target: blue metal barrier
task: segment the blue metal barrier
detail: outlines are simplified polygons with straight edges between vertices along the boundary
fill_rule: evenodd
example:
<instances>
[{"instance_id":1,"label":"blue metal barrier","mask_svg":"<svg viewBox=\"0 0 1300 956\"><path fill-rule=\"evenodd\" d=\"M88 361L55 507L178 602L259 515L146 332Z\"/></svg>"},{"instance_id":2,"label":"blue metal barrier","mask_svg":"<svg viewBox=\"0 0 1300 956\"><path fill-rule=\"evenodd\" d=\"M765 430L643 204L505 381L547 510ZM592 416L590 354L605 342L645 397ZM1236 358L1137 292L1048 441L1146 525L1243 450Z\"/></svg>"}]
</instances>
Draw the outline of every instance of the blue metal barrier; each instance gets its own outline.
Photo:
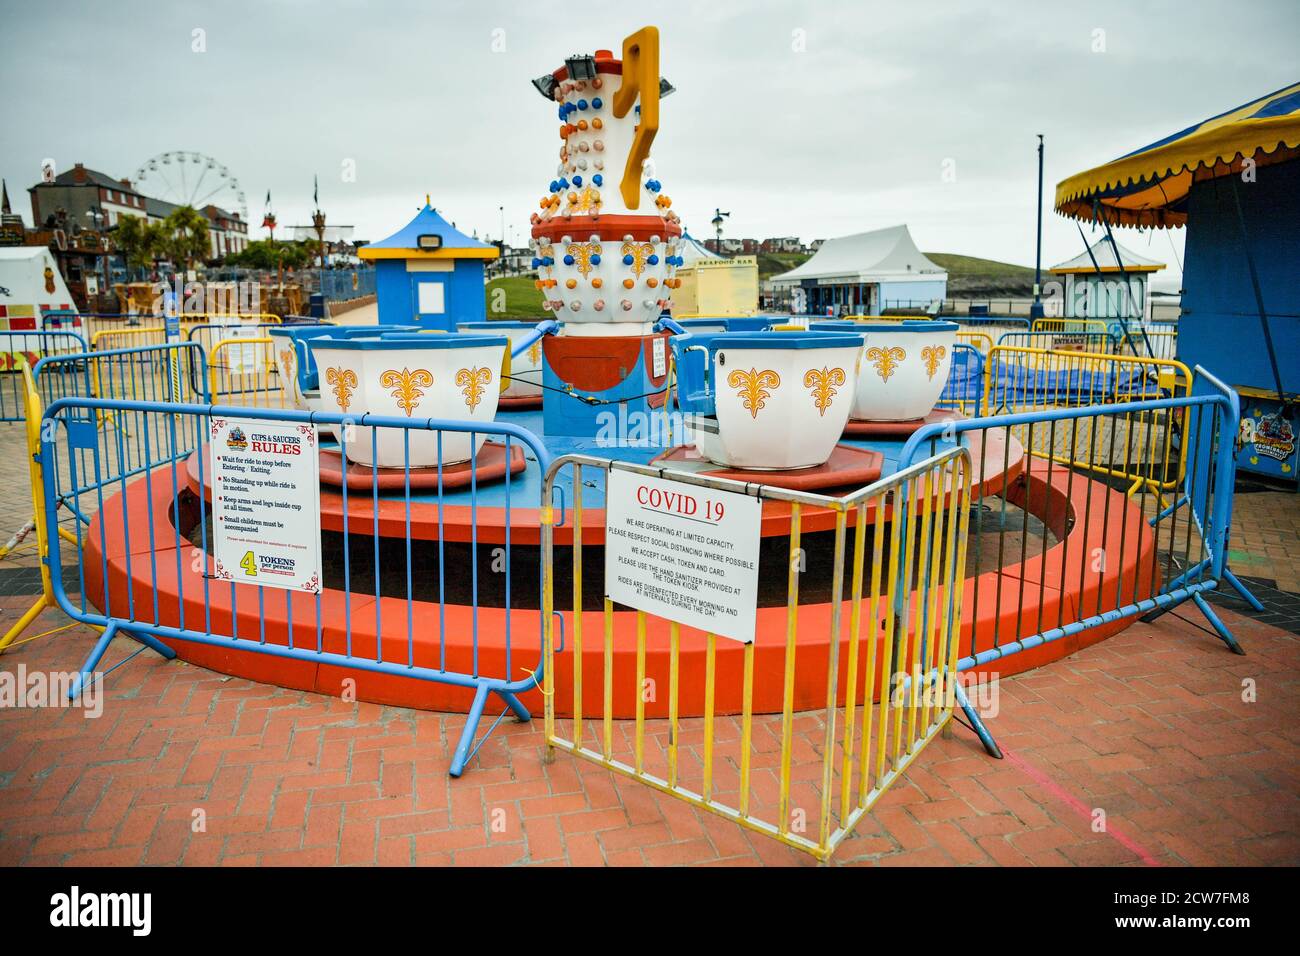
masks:
<instances>
[{"instance_id":1,"label":"blue metal barrier","mask_svg":"<svg viewBox=\"0 0 1300 956\"><path fill-rule=\"evenodd\" d=\"M985 358L978 349L966 344L958 343L953 345L952 360L948 378L935 407L953 410L968 416L978 414L983 400Z\"/></svg>"},{"instance_id":2,"label":"blue metal barrier","mask_svg":"<svg viewBox=\"0 0 1300 956\"><path fill-rule=\"evenodd\" d=\"M142 439L160 443L166 434L166 423L140 414L129 407L129 401L161 403L208 401L206 355L198 343L182 342L167 344L44 357L35 364L32 373L36 389L47 409L62 400L127 399L122 408L89 414L76 425L80 436L76 446L65 449L67 461L61 460L56 449L48 464L57 470L73 467L92 452L106 456L113 447L120 450L118 461L124 471L111 477L124 479L133 477L149 466L137 447ZM72 487L53 502L54 507L68 507L83 524L90 520L78 505L82 489ZM185 457L195 447L191 443L177 448L175 458Z\"/></svg>"},{"instance_id":3,"label":"blue metal barrier","mask_svg":"<svg viewBox=\"0 0 1300 956\"><path fill-rule=\"evenodd\" d=\"M1118 400L1143 398L1159 392L1158 378L1155 370L1145 366L1131 367L1090 367L1073 363L1030 362L1022 361L1019 356L1026 354L1034 356L1042 353L1009 353L1017 357L1014 361L1004 357L1007 353L992 352L989 357L988 380L988 408L993 410L1018 407L1028 404L1076 405L1083 406Z\"/></svg>"},{"instance_id":4,"label":"blue metal barrier","mask_svg":"<svg viewBox=\"0 0 1300 956\"><path fill-rule=\"evenodd\" d=\"M1198 367L1196 373L1199 395L986 417L924 426L909 439L897 458L900 469L932 454L955 434L965 442L977 441L988 452L990 438L1001 444L1004 467L1010 466L1014 433L1026 438L1025 462L1039 461L1035 468L1043 488L1030 489L1023 476L1011 482L994 482L976 497L971 521L972 543L968 565L977 579L970 614L972 621L992 620L992 647L977 647L978 628L971 626L969 651L957 663L961 672L1122 619L1159 616L1189 601L1195 604L1231 651L1245 653L1203 596L1229 578L1225 560L1235 482L1234 439L1240 404L1234 391ZM1178 505L1159 509L1148 519L1146 486L1115 517L1109 488L1087 477L1121 431L1116 423L1139 420L1181 421L1181 440L1187 444L1181 503L1189 504L1193 519L1177 524ZM1040 530L1030 532L1033 505L1045 510L1054 472L1068 513L1056 515L1063 547L1047 559L1052 542L1046 517ZM1078 604L1070 621L1063 598L1057 604L1055 627L1044 619L1042 610L1048 578L1057 579L1062 590L1077 586ZM979 536L996 535L996 592L982 597ZM1100 555L1069 554L1070 535L1077 527L1089 542L1089 522L1105 543ZM1107 548L1113 547L1123 563L1128 549L1136 553L1131 578L1106 581ZM1151 467L1178 467L1179 455L1167 453L1176 438L1171 428L1146 440L1164 442L1166 455L1151 455ZM996 745L963 693L960 702L988 750L996 755ZM1004 570L1016 554L1029 570L1006 577ZM1001 634L1003 616L1015 618L1014 634ZM1019 607L1038 607L1038 619L1024 619ZM1025 601L1027 587L1041 590L1038 601ZM1149 564L1141 563L1144 546L1150 551ZM1143 578L1149 578L1150 593L1143 593ZM1081 595L1090 590L1093 600L1087 603Z\"/></svg>"},{"instance_id":5,"label":"blue metal barrier","mask_svg":"<svg viewBox=\"0 0 1300 956\"><path fill-rule=\"evenodd\" d=\"M1119 351L1120 339L1118 335L1100 331L1086 332L1052 331L1015 331L1002 333L994 344L998 346L1021 348L1059 349L1066 348L1084 351L1089 353L1114 354Z\"/></svg>"},{"instance_id":6,"label":"blue metal barrier","mask_svg":"<svg viewBox=\"0 0 1300 956\"><path fill-rule=\"evenodd\" d=\"M125 634L170 658L175 652L161 641L184 642L471 689L470 713L451 762L450 774L458 777L483 741L507 714L530 719L518 695L539 686L543 676L539 625L536 668L519 667L512 650L512 617L542 613L520 605L518 580L512 580L511 510L539 508L541 481L552 460L541 440L525 429L504 422L472 422L190 404L73 398L58 400L45 411L41 434L46 527L54 527L59 499L88 499L100 519L76 530L77 600L70 597L57 540L50 555L53 593L60 607L76 621L106 628L85 662L72 696L90 679L114 635ZM321 595L283 593L288 634L267 634L266 613L275 590L260 584L216 580L208 534L211 529L206 483L212 421L219 418L319 426L338 434L338 454L347 461L349 442L369 444L369 460L378 461L380 439L401 435L402 468L352 465L349 475L370 480L368 489L348 491L351 479L340 480L341 522L324 552L328 614ZM466 487L444 488L443 442L454 435L495 440L507 462L522 452L526 467L488 484L474 476ZM160 420L162 429L144 428L140 463L131 482L122 440L107 445L88 436L87 421L142 415ZM480 542L480 518L489 506L504 513L503 540ZM443 533L446 508L468 507L468 541ZM475 738L489 695L496 695L506 707L477 743ZM504 668L490 674L480 660L480 633L494 635L488 660L498 661L504 640ZM437 464L431 469L412 464L412 447L436 441ZM436 663L425 630L417 647L416 615L436 622ZM437 519L435 538L412 538L413 509L422 523ZM479 572L480 557L502 562L499 579L487 580ZM374 655L359 652L373 634L359 625L374 610ZM457 640L453 653L473 662L460 670L448 658L448 635ZM426 482L436 470L436 486L413 490L413 475L420 472ZM114 575L127 581L125 601L109 587ZM85 453L57 468L61 448ZM487 607L503 630L482 631ZM180 592L160 597L159 584L174 581ZM88 603L87 587L102 593L98 611ZM436 582L421 574L424 563L437 565ZM256 617L255 631L241 633L241 622ZM98 553L98 567L87 567L87 555ZM193 473L181 460L197 455ZM204 555L198 566L181 554ZM396 658L385 645L404 647ZM167 517L154 512L165 503ZM380 471L387 482L381 496Z\"/></svg>"},{"instance_id":7,"label":"blue metal barrier","mask_svg":"<svg viewBox=\"0 0 1300 956\"><path fill-rule=\"evenodd\" d=\"M73 331L22 331L0 330L0 422L17 422L25 419L23 388L21 370L22 365L34 366L44 357L84 353L89 351L85 339ZM64 395L81 394L74 389L69 391L62 376L47 378L42 398L46 403Z\"/></svg>"}]
</instances>

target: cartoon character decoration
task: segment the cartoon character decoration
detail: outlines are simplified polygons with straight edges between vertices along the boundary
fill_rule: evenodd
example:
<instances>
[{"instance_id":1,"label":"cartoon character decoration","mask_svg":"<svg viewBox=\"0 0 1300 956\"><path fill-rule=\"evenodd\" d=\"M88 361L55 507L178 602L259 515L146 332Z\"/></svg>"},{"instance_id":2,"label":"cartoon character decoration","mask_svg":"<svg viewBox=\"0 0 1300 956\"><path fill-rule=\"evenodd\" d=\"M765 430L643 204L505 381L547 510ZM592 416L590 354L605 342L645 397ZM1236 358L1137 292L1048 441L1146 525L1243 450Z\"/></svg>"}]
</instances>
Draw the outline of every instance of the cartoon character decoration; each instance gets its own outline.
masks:
<instances>
[{"instance_id":1,"label":"cartoon character decoration","mask_svg":"<svg viewBox=\"0 0 1300 956\"><path fill-rule=\"evenodd\" d=\"M44 269L44 288L46 292L51 294L55 293L56 288L53 269L47 265Z\"/></svg>"},{"instance_id":2,"label":"cartoon character decoration","mask_svg":"<svg viewBox=\"0 0 1300 956\"><path fill-rule=\"evenodd\" d=\"M1291 422L1280 410L1269 414L1261 414L1257 411L1257 419L1246 418L1242 422L1242 440L1252 445L1257 453L1281 462L1287 461L1295 453L1295 433Z\"/></svg>"}]
</instances>

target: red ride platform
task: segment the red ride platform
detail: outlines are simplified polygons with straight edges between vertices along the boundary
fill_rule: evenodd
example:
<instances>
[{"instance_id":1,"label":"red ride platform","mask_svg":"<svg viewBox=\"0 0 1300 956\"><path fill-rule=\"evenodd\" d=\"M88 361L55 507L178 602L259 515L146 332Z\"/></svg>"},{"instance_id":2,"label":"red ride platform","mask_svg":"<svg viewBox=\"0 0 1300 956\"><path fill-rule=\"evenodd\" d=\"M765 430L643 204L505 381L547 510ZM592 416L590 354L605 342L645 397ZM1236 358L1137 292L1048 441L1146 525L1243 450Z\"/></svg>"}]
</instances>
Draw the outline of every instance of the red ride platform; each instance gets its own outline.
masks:
<instances>
[{"instance_id":1,"label":"red ride platform","mask_svg":"<svg viewBox=\"0 0 1300 956\"><path fill-rule=\"evenodd\" d=\"M818 491L867 485L880 478L885 457L880 452L842 444L837 444L825 465L786 471L765 471L734 469L719 466L712 470L701 471L700 474L737 481L799 491ZM651 464L667 464L703 460L693 446L678 446L654 459Z\"/></svg>"},{"instance_id":2,"label":"red ride platform","mask_svg":"<svg viewBox=\"0 0 1300 956\"><path fill-rule=\"evenodd\" d=\"M957 420L963 416L950 410L936 409L923 418L898 421L889 421L849 420L843 432L844 436L859 439L878 439L905 440L925 425Z\"/></svg>"},{"instance_id":3,"label":"red ride platform","mask_svg":"<svg viewBox=\"0 0 1300 956\"><path fill-rule=\"evenodd\" d=\"M492 442L485 442L474 462L466 462L441 468L377 468L352 462L344 463L340 449L322 448L319 454L321 484L341 488L345 482L350 491L371 491L376 487L382 491L402 491L409 486L414 491L436 490L440 487L445 490L466 487L474 483L485 483L502 480L507 473L516 474L525 470L526 462L522 447L512 446L508 466L505 446Z\"/></svg>"},{"instance_id":4,"label":"red ride platform","mask_svg":"<svg viewBox=\"0 0 1300 956\"><path fill-rule=\"evenodd\" d=\"M506 620L511 624L510 678L522 680L538 661L540 612L530 608L471 607L353 593L350 601L337 589L314 595L268 589L261 600L254 588L210 584L211 564L193 563L194 547L171 521L177 495L163 466L151 481L137 480L106 501L85 535L85 594L97 608L145 607L159 624L205 628L276 644L309 647L374 659L407 660L408 650L414 665L506 675ZM959 652L962 656L991 647L995 624L1005 638L1025 622L1071 621L1112 608L1121 591L1127 599L1153 592L1157 579L1154 536L1124 538L1119 529L1141 523L1141 506L1101 482L1070 479L1070 471L1043 460L1021 461L1014 480L999 472L1008 501L1041 518L1057 541L1042 553L966 580ZM466 711L472 694L452 686L252 653L238 646L170 642L182 659L215 670L273 684L338 695L351 677L358 699L424 709ZM832 604L801 604L794 696L795 710L823 706ZM787 610L776 606L758 608L753 702L756 713L781 710ZM613 714L629 718L636 710L636 612L619 610L613 614ZM1125 619L1039 646L981 668L1004 676L1037 667L1108 637L1131 622ZM689 702L702 700L707 642L703 634L683 626L680 637L681 716L696 716ZM739 711L744 645L719 640L716 653L717 714ZM649 622L645 675L667 686L670 663L670 635L666 621ZM572 707L572 647L556 657L556 702L562 716ZM601 641L584 645L584 670L601 673ZM604 632L603 612L582 610L582 628L588 635ZM177 507L177 520L194 522L198 503L192 496ZM666 716L667 694L646 705L647 717ZM584 683L591 708L603 692L600 680ZM526 707L541 712L541 693L522 694ZM847 660L848 628L841 628L840 661ZM1028 600L1007 603L997 596L1020 592ZM1093 567L1098 548L1109 556L1100 571ZM573 613L566 611L566 633L573 633ZM848 621L853 607L845 601L841 619ZM369 521L348 522L360 534ZM861 634L876 625L866 619ZM470 638L477 626L477 648Z\"/></svg>"}]
</instances>

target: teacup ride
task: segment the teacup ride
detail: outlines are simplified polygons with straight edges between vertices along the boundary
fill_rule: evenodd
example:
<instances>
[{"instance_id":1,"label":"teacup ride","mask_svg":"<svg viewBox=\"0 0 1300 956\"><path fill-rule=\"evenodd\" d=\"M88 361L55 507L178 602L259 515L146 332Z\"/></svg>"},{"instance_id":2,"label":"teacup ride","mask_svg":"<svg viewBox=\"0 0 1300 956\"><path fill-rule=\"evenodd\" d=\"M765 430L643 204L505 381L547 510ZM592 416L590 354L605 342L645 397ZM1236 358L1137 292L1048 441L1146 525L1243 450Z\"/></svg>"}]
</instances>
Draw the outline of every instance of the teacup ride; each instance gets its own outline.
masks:
<instances>
[{"instance_id":1,"label":"teacup ride","mask_svg":"<svg viewBox=\"0 0 1300 956\"><path fill-rule=\"evenodd\" d=\"M499 409L518 410L540 408L542 404L542 355L543 343L536 335L538 324L534 321L491 321L458 323L458 331L479 334L503 334L509 337L512 355L510 374L499 400ZM519 350L519 344L525 342L527 346Z\"/></svg>"},{"instance_id":2,"label":"teacup ride","mask_svg":"<svg viewBox=\"0 0 1300 956\"><path fill-rule=\"evenodd\" d=\"M852 409L845 434L862 437L906 437L926 423L952 418L953 413L935 408L949 377L958 327L957 323L939 320L906 320L899 322L828 321L812 323L812 330L827 333L855 332L865 338Z\"/></svg>"},{"instance_id":3,"label":"teacup ride","mask_svg":"<svg viewBox=\"0 0 1300 956\"><path fill-rule=\"evenodd\" d=\"M285 326L268 329L269 336L273 339L274 358L280 380L288 395L288 406L300 410L310 411L319 409L318 395L319 389L318 371L311 351L306 344L308 340L321 337L373 336L379 334L381 326L314 325L310 326ZM386 330L418 330L419 326L385 326Z\"/></svg>"},{"instance_id":4,"label":"teacup ride","mask_svg":"<svg viewBox=\"0 0 1300 956\"><path fill-rule=\"evenodd\" d=\"M847 333L723 333L675 336L672 342L677 371L677 404L685 414L693 447L679 446L655 460L677 464L704 459L709 465L696 469L708 474L804 490L870 483L880 476L883 459L877 451L838 443L849 417L862 344L862 335Z\"/></svg>"},{"instance_id":5,"label":"teacup ride","mask_svg":"<svg viewBox=\"0 0 1300 956\"><path fill-rule=\"evenodd\" d=\"M509 339L503 335L432 332L396 332L376 329L381 335L339 337L319 336L306 340L320 372L322 410L339 413L357 422L339 437L341 448L321 450L321 481L355 489L446 488L493 480L525 468L522 448L512 447L508 461L505 446L486 441L486 433L432 429L375 428L364 425L366 415L489 424L495 421L500 393L510 366Z\"/></svg>"},{"instance_id":6,"label":"teacup ride","mask_svg":"<svg viewBox=\"0 0 1300 956\"><path fill-rule=\"evenodd\" d=\"M676 320L676 324L688 332L702 334L725 332L752 332L765 331L775 323L784 321L783 317L769 316L744 316L736 317L728 316L726 317L695 317Z\"/></svg>"}]
</instances>

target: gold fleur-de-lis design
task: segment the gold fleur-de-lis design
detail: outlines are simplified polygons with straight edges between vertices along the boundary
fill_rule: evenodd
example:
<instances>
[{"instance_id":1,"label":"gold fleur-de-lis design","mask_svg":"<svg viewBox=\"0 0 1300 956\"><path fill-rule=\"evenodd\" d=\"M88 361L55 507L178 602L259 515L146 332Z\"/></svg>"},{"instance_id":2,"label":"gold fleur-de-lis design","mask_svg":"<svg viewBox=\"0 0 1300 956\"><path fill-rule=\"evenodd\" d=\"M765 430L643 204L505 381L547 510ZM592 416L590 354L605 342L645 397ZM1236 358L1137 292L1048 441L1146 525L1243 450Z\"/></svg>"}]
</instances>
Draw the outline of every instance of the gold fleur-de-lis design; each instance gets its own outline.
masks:
<instances>
[{"instance_id":1,"label":"gold fleur-de-lis design","mask_svg":"<svg viewBox=\"0 0 1300 956\"><path fill-rule=\"evenodd\" d=\"M358 378L356 373L350 369L331 367L326 370L326 383L332 386L332 391L336 398L336 403L342 412L346 412L350 406L352 394L358 385Z\"/></svg>"},{"instance_id":2,"label":"gold fleur-de-lis design","mask_svg":"<svg viewBox=\"0 0 1300 956\"><path fill-rule=\"evenodd\" d=\"M824 416L826 410L831 406L833 396L837 394L838 388L844 385L847 379L845 372L842 368L830 368L824 367L820 370L811 369L806 372L803 381L804 386L812 391L815 407L819 410L819 415Z\"/></svg>"},{"instance_id":3,"label":"gold fleur-de-lis design","mask_svg":"<svg viewBox=\"0 0 1300 956\"><path fill-rule=\"evenodd\" d=\"M751 413L751 417L756 419L759 410L765 407L766 399L772 396L769 390L779 388L781 380L777 372L771 369L760 371L752 368L747 372L739 369L733 370L728 376L727 381L729 386L738 390L737 394L742 400L742 406Z\"/></svg>"},{"instance_id":4,"label":"gold fleur-de-lis design","mask_svg":"<svg viewBox=\"0 0 1300 956\"><path fill-rule=\"evenodd\" d=\"M639 243L634 241L625 241L621 247L621 255L626 256L630 255L634 258L630 266L635 276L639 277L645 268L646 260L654 251L654 246L648 242Z\"/></svg>"},{"instance_id":5,"label":"gold fleur-de-lis design","mask_svg":"<svg viewBox=\"0 0 1300 956\"><path fill-rule=\"evenodd\" d=\"M285 369L288 376L293 376L295 368L295 355L293 349L286 348L279 351L279 357Z\"/></svg>"},{"instance_id":6,"label":"gold fleur-de-lis design","mask_svg":"<svg viewBox=\"0 0 1300 956\"><path fill-rule=\"evenodd\" d=\"M410 370L404 367L400 372L391 369L383 372L379 380L382 388L391 390L399 408L403 409L409 418L418 404L418 398L424 395L423 389L431 387L435 383L431 372L425 369Z\"/></svg>"},{"instance_id":7,"label":"gold fleur-de-lis design","mask_svg":"<svg viewBox=\"0 0 1300 956\"><path fill-rule=\"evenodd\" d=\"M927 373L929 379L932 380L938 368L946 353L945 347L940 345L927 346L922 349L921 354Z\"/></svg>"},{"instance_id":8,"label":"gold fleur-de-lis design","mask_svg":"<svg viewBox=\"0 0 1300 956\"><path fill-rule=\"evenodd\" d=\"M600 243L570 243L566 249L567 254L574 257L576 268L585 279L593 268L591 258L593 254L599 255L602 250Z\"/></svg>"},{"instance_id":9,"label":"gold fleur-de-lis design","mask_svg":"<svg viewBox=\"0 0 1300 956\"><path fill-rule=\"evenodd\" d=\"M901 347L892 347L884 349L873 347L866 350L866 357L875 367L883 382L887 382L894 372L898 364L906 358L906 352Z\"/></svg>"},{"instance_id":10,"label":"gold fleur-de-lis design","mask_svg":"<svg viewBox=\"0 0 1300 956\"><path fill-rule=\"evenodd\" d=\"M540 363L542 348L540 340L530 345L527 353L530 361L535 365Z\"/></svg>"},{"instance_id":11,"label":"gold fleur-de-lis design","mask_svg":"<svg viewBox=\"0 0 1300 956\"><path fill-rule=\"evenodd\" d=\"M466 403L472 414L480 402L486 387L492 380L491 369L474 367L469 369L463 368L456 373L455 384L461 388Z\"/></svg>"}]
</instances>

